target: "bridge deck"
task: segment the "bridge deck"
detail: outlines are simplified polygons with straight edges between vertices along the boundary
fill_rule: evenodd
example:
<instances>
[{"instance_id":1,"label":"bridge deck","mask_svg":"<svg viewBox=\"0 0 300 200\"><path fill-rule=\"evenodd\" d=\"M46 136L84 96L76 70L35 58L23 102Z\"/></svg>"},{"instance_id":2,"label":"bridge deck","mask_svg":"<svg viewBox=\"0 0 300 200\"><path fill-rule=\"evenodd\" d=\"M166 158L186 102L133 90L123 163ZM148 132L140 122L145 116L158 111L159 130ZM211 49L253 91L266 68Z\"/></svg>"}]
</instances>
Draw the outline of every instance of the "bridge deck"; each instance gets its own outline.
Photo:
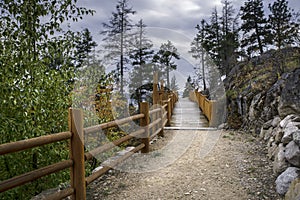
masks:
<instances>
[{"instance_id":1,"label":"bridge deck","mask_svg":"<svg viewBox=\"0 0 300 200\"><path fill-rule=\"evenodd\" d=\"M197 104L191 101L187 98L181 98L176 104L173 115L172 116L171 123L171 127L166 127L166 129L197 129L206 128L209 126L208 121L199 108Z\"/></svg>"}]
</instances>

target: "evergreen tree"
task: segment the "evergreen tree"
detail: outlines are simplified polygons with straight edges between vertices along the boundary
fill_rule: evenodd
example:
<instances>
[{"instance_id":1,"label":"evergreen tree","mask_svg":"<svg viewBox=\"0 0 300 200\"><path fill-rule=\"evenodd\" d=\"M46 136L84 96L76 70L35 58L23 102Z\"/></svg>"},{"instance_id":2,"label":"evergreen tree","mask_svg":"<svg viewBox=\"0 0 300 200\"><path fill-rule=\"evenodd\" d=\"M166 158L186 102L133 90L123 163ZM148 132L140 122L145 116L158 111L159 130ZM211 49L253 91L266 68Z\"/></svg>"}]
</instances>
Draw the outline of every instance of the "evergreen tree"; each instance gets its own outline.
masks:
<instances>
[{"instance_id":1,"label":"evergreen tree","mask_svg":"<svg viewBox=\"0 0 300 200\"><path fill-rule=\"evenodd\" d=\"M190 76L187 78L187 80L185 86L185 88L183 94L183 98L188 97L189 97L189 92L194 90L194 85Z\"/></svg>"},{"instance_id":2,"label":"evergreen tree","mask_svg":"<svg viewBox=\"0 0 300 200\"><path fill-rule=\"evenodd\" d=\"M220 47L221 72L223 74L228 75L230 71L232 66L236 63L237 55L237 50L239 46L238 38L237 17L234 17L235 11L232 5L232 2L225 0L223 3L222 15L221 19L222 27L222 35Z\"/></svg>"},{"instance_id":3,"label":"evergreen tree","mask_svg":"<svg viewBox=\"0 0 300 200\"><path fill-rule=\"evenodd\" d=\"M284 0L276 0L273 4L269 4L269 8L271 12L269 16L269 21L271 25L271 34L277 48L280 49L285 46L293 44L295 38L298 33L298 29L297 26L293 26L291 22L292 16L292 9L288 7L288 1Z\"/></svg>"},{"instance_id":4,"label":"evergreen tree","mask_svg":"<svg viewBox=\"0 0 300 200\"><path fill-rule=\"evenodd\" d=\"M175 75L174 75L171 80L170 90L174 91L178 91L179 89L179 88Z\"/></svg>"},{"instance_id":5,"label":"evergreen tree","mask_svg":"<svg viewBox=\"0 0 300 200\"><path fill-rule=\"evenodd\" d=\"M137 30L135 34L134 34L130 43L131 43L131 48L130 55L131 63L134 68L130 74L130 83L129 85L130 93L134 92L136 89L146 83L149 83L153 81L153 72L151 63L153 56L154 52L152 49L153 45L151 41L145 36L146 34L146 26L143 22L143 20L141 20L136 24Z\"/></svg>"},{"instance_id":6,"label":"evergreen tree","mask_svg":"<svg viewBox=\"0 0 300 200\"><path fill-rule=\"evenodd\" d=\"M270 33L270 31L267 26L267 20L264 14L263 1L261 0L249 0L243 4L245 5L241 7L241 18L243 22L241 26L241 30L244 32L244 36L241 42L242 43L241 47L243 48L246 47L246 50L249 57L250 57L251 53L252 53L258 50L261 55L264 51L264 47L269 43Z\"/></svg>"},{"instance_id":7,"label":"evergreen tree","mask_svg":"<svg viewBox=\"0 0 300 200\"><path fill-rule=\"evenodd\" d=\"M86 62L89 66L90 62L90 55L89 55L97 45L97 44L93 39L91 35L91 32L86 28L85 28L80 35L76 45L75 57L76 61L76 67L82 67L83 63Z\"/></svg>"},{"instance_id":8,"label":"evergreen tree","mask_svg":"<svg viewBox=\"0 0 300 200\"><path fill-rule=\"evenodd\" d=\"M128 0L119 0L116 6L116 11L112 13L112 17L110 19L108 23L102 23L105 30L100 33L106 36L103 40L107 43L104 46L104 50L108 52L105 57L106 59L116 61L115 63L117 67L117 76L120 80L120 91L122 95L124 91L124 73L125 65L127 62L126 57L128 54L128 45L131 38L129 32L133 26L129 17L130 15L134 15L136 13L133 9L128 6Z\"/></svg>"},{"instance_id":9,"label":"evergreen tree","mask_svg":"<svg viewBox=\"0 0 300 200\"><path fill-rule=\"evenodd\" d=\"M191 50L189 51L195 59L200 59L201 67L201 69L199 68L201 72L197 74L199 74L198 79L202 78L204 90L206 90L205 70L205 65L204 60L205 50L203 46L205 43L205 37L206 33L205 20L202 20L201 22L201 26L197 25L196 28L197 30L198 28L198 32L191 44Z\"/></svg>"},{"instance_id":10,"label":"evergreen tree","mask_svg":"<svg viewBox=\"0 0 300 200\"><path fill-rule=\"evenodd\" d=\"M166 76L167 80L167 87L170 88L170 83L169 74L171 70L176 70L177 66L173 60L173 58L178 59L176 60L180 59L179 54L177 51L177 48L173 45L171 41L168 40L167 43L163 43L160 48L158 52L154 55L153 60L154 63L158 63L159 65L160 76Z\"/></svg>"}]
</instances>

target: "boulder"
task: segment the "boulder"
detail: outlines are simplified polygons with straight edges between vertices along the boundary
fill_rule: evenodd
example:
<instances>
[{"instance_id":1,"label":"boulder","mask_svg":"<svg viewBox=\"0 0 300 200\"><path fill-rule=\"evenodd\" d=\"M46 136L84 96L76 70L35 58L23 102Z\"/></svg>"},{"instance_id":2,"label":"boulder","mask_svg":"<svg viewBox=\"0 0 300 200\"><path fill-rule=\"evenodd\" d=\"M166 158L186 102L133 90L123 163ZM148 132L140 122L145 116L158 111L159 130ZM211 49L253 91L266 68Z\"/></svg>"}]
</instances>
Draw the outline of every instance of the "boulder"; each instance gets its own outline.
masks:
<instances>
[{"instance_id":1,"label":"boulder","mask_svg":"<svg viewBox=\"0 0 300 200\"><path fill-rule=\"evenodd\" d=\"M280 195L284 195L286 194L288 190L290 185L295 179L300 178L300 169L295 167L289 167L282 173L278 176L275 183L276 183L276 190Z\"/></svg>"},{"instance_id":2,"label":"boulder","mask_svg":"<svg viewBox=\"0 0 300 200\"><path fill-rule=\"evenodd\" d=\"M288 162L297 167L300 167L300 149L298 145L293 141L291 141L286 147L285 156Z\"/></svg>"},{"instance_id":3,"label":"boulder","mask_svg":"<svg viewBox=\"0 0 300 200\"><path fill-rule=\"evenodd\" d=\"M278 126L281 121L281 118L278 116L277 116L272 120L271 124L273 128L274 126L274 128Z\"/></svg>"},{"instance_id":4,"label":"boulder","mask_svg":"<svg viewBox=\"0 0 300 200\"><path fill-rule=\"evenodd\" d=\"M298 130L294 132L293 135L293 140L296 144L300 146L300 130Z\"/></svg>"},{"instance_id":5,"label":"boulder","mask_svg":"<svg viewBox=\"0 0 300 200\"><path fill-rule=\"evenodd\" d=\"M295 180L290 184L290 185L289 189L285 196L285 200L300 200L300 180L299 178Z\"/></svg>"},{"instance_id":6,"label":"boulder","mask_svg":"<svg viewBox=\"0 0 300 200\"><path fill-rule=\"evenodd\" d=\"M274 142L268 149L268 154L267 155L270 160L275 160L275 156L278 152L278 147Z\"/></svg>"},{"instance_id":7,"label":"boulder","mask_svg":"<svg viewBox=\"0 0 300 200\"><path fill-rule=\"evenodd\" d=\"M294 126L293 122L289 122L285 127L283 130L284 134L283 132L283 136L281 140L282 143L287 144L293 140L293 133L299 130L297 126Z\"/></svg>"},{"instance_id":8,"label":"boulder","mask_svg":"<svg viewBox=\"0 0 300 200\"><path fill-rule=\"evenodd\" d=\"M300 113L300 86L299 88L300 82L300 68L296 68L293 72L289 74L287 79L286 80L283 88L281 92L279 104L278 109L279 116L283 118L284 117L288 115L293 114Z\"/></svg>"},{"instance_id":9,"label":"boulder","mask_svg":"<svg viewBox=\"0 0 300 200\"><path fill-rule=\"evenodd\" d=\"M258 104L260 101L262 94L260 93L256 95L255 95L252 100L249 108L249 120L252 121L256 120L258 116L258 112L257 108L259 107Z\"/></svg>"},{"instance_id":10,"label":"boulder","mask_svg":"<svg viewBox=\"0 0 300 200\"><path fill-rule=\"evenodd\" d=\"M273 127L271 127L267 130L266 131L264 135L264 139L265 141L269 140L272 136L273 131Z\"/></svg>"},{"instance_id":11,"label":"boulder","mask_svg":"<svg viewBox=\"0 0 300 200\"><path fill-rule=\"evenodd\" d=\"M285 146L284 148L283 144L279 144L278 149L275 155L275 158L273 164L273 171L274 173L279 175L281 173L287 168L288 168L289 165L285 157Z\"/></svg>"},{"instance_id":12,"label":"boulder","mask_svg":"<svg viewBox=\"0 0 300 200\"><path fill-rule=\"evenodd\" d=\"M273 132L273 133L275 137L275 141L278 145L280 143L284 134L283 130L281 129L283 128L278 127L274 129Z\"/></svg>"},{"instance_id":13,"label":"boulder","mask_svg":"<svg viewBox=\"0 0 300 200\"><path fill-rule=\"evenodd\" d=\"M288 125L287 124L293 121L295 122L299 122L300 118L300 117L297 116L297 115L291 114L293 115L289 115L284 118L280 123L280 127L283 128L284 128Z\"/></svg>"}]
</instances>

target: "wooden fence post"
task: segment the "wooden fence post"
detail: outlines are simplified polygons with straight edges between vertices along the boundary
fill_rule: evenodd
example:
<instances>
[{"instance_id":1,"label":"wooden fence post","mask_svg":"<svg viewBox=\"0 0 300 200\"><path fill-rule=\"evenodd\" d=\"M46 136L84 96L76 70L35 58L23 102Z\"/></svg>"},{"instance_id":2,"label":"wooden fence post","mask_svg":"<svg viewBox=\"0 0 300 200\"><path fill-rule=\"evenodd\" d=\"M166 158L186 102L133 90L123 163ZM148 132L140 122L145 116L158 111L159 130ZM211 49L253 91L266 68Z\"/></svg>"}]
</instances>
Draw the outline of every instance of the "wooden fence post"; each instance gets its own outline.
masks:
<instances>
[{"instance_id":1,"label":"wooden fence post","mask_svg":"<svg viewBox=\"0 0 300 200\"><path fill-rule=\"evenodd\" d=\"M168 120L167 125L170 126L171 124L171 115L172 115L171 111L172 109L171 105L171 101L169 98L167 101L167 113L168 111L167 116Z\"/></svg>"},{"instance_id":2,"label":"wooden fence post","mask_svg":"<svg viewBox=\"0 0 300 200\"><path fill-rule=\"evenodd\" d=\"M143 153L149 153L150 149L149 147L150 145L149 127L150 122L149 113L149 103L147 102L140 102L140 113L143 114L144 114L144 119L143 117L140 121L140 126L146 127L145 128L145 133L142 139L142 143L146 144L145 145L145 147L140 151Z\"/></svg>"},{"instance_id":3,"label":"wooden fence post","mask_svg":"<svg viewBox=\"0 0 300 200\"><path fill-rule=\"evenodd\" d=\"M159 104L158 103L159 99L158 84L158 74L156 71L153 75L153 94L152 92L153 105Z\"/></svg>"},{"instance_id":4,"label":"wooden fence post","mask_svg":"<svg viewBox=\"0 0 300 200\"><path fill-rule=\"evenodd\" d=\"M161 130L158 135L159 136L164 137L164 120L163 119L164 109L160 106L159 118L161 119L161 123L160 126Z\"/></svg>"},{"instance_id":5,"label":"wooden fence post","mask_svg":"<svg viewBox=\"0 0 300 200\"><path fill-rule=\"evenodd\" d=\"M84 153L84 145L83 122L83 117L82 110L78 109L74 109L70 108L69 111L69 129L72 134L70 146L70 157L73 161L73 167L71 167L70 180L71 178L71 186L75 191L71 198L74 200L85 200L86 198L86 187L85 176Z\"/></svg>"}]
</instances>

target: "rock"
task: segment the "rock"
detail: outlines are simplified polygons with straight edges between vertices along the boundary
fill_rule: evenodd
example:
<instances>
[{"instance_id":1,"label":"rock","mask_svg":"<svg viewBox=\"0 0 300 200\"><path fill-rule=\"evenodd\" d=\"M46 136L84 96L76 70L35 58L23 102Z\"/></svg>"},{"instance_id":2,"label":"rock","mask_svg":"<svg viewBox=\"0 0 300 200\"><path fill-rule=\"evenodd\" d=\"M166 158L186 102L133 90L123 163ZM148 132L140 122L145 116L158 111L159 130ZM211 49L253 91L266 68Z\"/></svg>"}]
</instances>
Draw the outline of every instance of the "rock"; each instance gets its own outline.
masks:
<instances>
[{"instance_id":1,"label":"rock","mask_svg":"<svg viewBox=\"0 0 300 200\"><path fill-rule=\"evenodd\" d=\"M252 100L249 108L249 120L252 121L256 120L257 118L258 113L257 109L258 105L256 104L258 104L260 100L262 95L261 94L260 92L259 94L255 95Z\"/></svg>"},{"instance_id":2,"label":"rock","mask_svg":"<svg viewBox=\"0 0 300 200\"><path fill-rule=\"evenodd\" d=\"M300 149L298 145L293 141L291 141L286 147L285 156L288 161L288 162L297 167L300 167Z\"/></svg>"},{"instance_id":3,"label":"rock","mask_svg":"<svg viewBox=\"0 0 300 200\"><path fill-rule=\"evenodd\" d=\"M296 144L300 146L300 130L296 131L293 133L293 140Z\"/></svg>"},{"instance_id":4,"label":"rock","mask_svg":"<svg viewBox=\"0 0 300 200\"><path fill-rule=\"evenodd\" d=\"M264 140L266 141L270 139L272 135L273 129L273 127L271 127L265 132L264 136Z\"/></svg>"},{"instance_id":5,"label":"rock","mask_svg":"<svg viewBox=\"0 0 300 200\"><path fill-rule=\"evenodd\" d=\"M268 154L267 155L270 160L275 160L275 155L277 154L278 150L278 146L277 145L273 143L273 145L270 145L272 146L268 148Z\"/></svg>"},{"instance_id":6,"label":"rock","mask_svg":"<svg viewBox=\"0 0 300 200\"><path fill-rule=\"evenodd\" d=\"M281 121L281 118L278 116L277 116L272 120L271 124L273 128L274 126L274 128L278 126Z\"/></svg>"},{"instance_id":7,"label":"rock","mask_svg":"<svg viewBox=\"0 0 300 200\"><path fill-rule=\"evenodd\" d=\"M299 178L295 180L290 184L290 185L289 189L285 196L285 200L300 200L300 180Z\"/></svg>"},{"instance_id":8,"label":"rock","mask_svg":"<svg viewBox=\"0 0 300 200\"><path fill-rule=\"evenodd\" d=\"M275 158L273 164L273 171L274 173L279 175L281 173L287 168L288 168L288 164L285 157L285 148L282 143L280 145L279 143L278 149L275 155Z\"/></svg>"},{"instance_id":9,"label":"rock","mask_svg":"<svg viewBox=\"0 0 300 200\"><path fill-rule=\"evenodd\" d=\"M275 130L274 128L273 133L275 137L275 143L278 144L280 143L284 134L283 130L279 127L275 128Z\"/></svg>"},{"instance_id":10,"label":"rock","mask_svg":"<svg viewBox=\"0 0 300 200\"><path fill-rule=\"evenodd\" d=\"M293 181L298 178L300 178L300 169L295 167L289 167L281 174L277 178L275 184L276 182L276 191L281 195L285 195L287 192L292 181Z\"/></svg>"},{"instance_id":11,"label":"rock","mask_svg":"<svg viewBox=\"0 0 300 200\"><path fill-rule=\"evenodd\" d=\"M282 138L281 141L282 143L287 144L293 140L293 133L297 131L298 129L299 131L298 127L294 126L293 123L294 122L289 122L285 127L283 130L284 133Z\"/></svg>"},{"instance_id":12,"label":"rock","mask_svg":"<svg viewBox=\"0 0 300 200\"><path fill-rule=\"evenodd\" d=\"M262 127L265 129L269 129L272 125L272 121L274 120L270 120L266 122L265 122Z\"/></svg>"},{"instance_id":13,"label":"rock","mask_svg":"<svg viewBox=\"0 0 300 200\"><path fill-rule=\"evenodd\" d=\"M300 82L300 68L296 68L293 72L289 74L281 93L280 98L278 109L278 112L281 117L284 117L291 114L300 113L300 86L299 88Z\"/></svg>"},{"instance_id":14,"label":"rock","mask_svg":"<svg viewBox=\"0 0 300 200\"><path fill-rule=\"evenodd\" d=\"M291 115L286 116L280 123L280 127L283 128L285 128L288 123L293 121L295 122L299 122L300 118L300 117L299 117L296 115L293 114Z\"/></svg>"}]
</instances>

